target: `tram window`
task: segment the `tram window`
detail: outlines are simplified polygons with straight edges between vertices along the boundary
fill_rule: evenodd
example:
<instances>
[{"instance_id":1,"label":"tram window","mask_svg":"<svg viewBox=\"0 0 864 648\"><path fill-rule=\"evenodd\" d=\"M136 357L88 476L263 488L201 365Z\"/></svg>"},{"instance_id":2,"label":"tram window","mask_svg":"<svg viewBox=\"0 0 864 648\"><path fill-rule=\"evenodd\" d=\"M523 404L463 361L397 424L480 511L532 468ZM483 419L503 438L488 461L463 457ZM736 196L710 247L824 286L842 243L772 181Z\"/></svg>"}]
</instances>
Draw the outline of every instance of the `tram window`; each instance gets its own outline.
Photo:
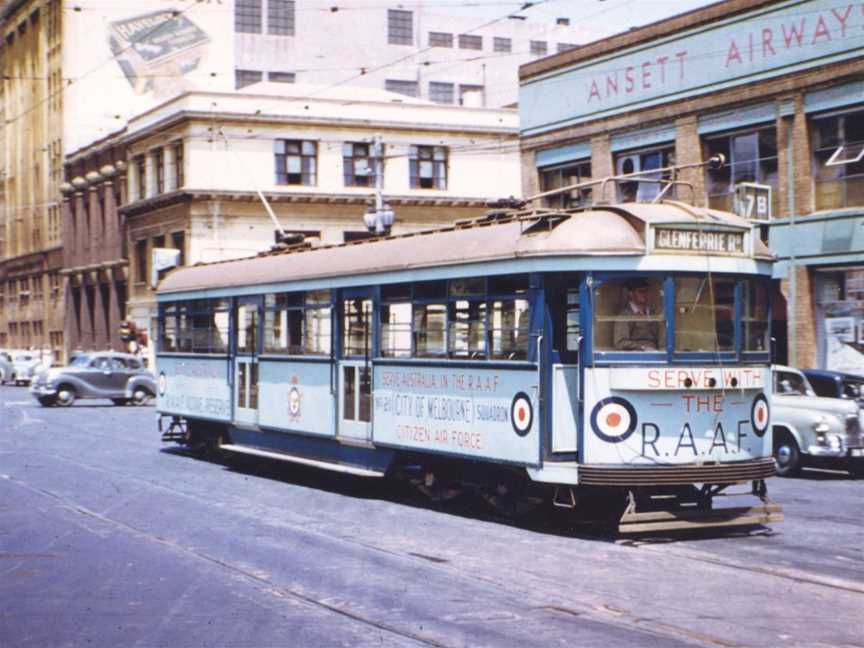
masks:
<instances>
[{"instance_id":1,"label":"tram window","mask_svg":"<svg viewBox=\"0 0 864 648\"><path fill-rule=\"evenodd\" d=\"M415 357L442 357L446 355L446 330L447 308L445 303L437 303L433 304L413 304L413 329Z\"/></svg>"},{"instance_id":2,"label":"tram window","mask_svg":"<svg viewBox=\"0 0 864 648\"><path fill-rule=\"evenodd\" d=\"M478 359L486 357L486 302L482 301L456 300L448 304L448 354L452 357Z\"/></svg>"},{"instance_id":3,"label":"tram window","mask_svg":"<svg viewBox=\"0 0 864 648\"><path fill-rule=\"evenodd\" d=\"M566 350L579 352L579 340L581 333L579 292L579 288L570 288L567 290L566 301L567 306L566 313Z\"/></svg>"},{"instance_id":4,"label":"tram window","mask_svg":"<svg viewBox=\"0 0 864 648\"><path fill-rule=\"evenodd\" d=\"M411 284L395 284L382 286L381 291L381 296L382 302L406 302L411 300L411 293L412 295Z\"/></svg>"},{"instance_id":5,"label":"tram window","mask_svg":"<svg viewBox=\"0 0 864 648\"><path fill-rule=\"evenodd\" d=\"M212 342L211 351L215 353L223 353L228 349L229 339L230 305L228 300L215 300L214 305L213 319Z\"/></svg>"},{"instance_id":6,"label":"tram window","mask_svg":"<svg viewBox=\"0 0 864 648\"><path fill-rule=\"evenodd\" d=\"M656 351L665 349L666 325L663 316L663 293L660 280L636 277L606 281L596 289L595 301L594 348L599 351Z\"/></svg>"},{"instance_id":7,"label":"tram window","mask_svg":"<svg viewBox=\"0 0 864 648\"><path fill-rule=\"evenodd\" d=\"M371 332L372 302L368 299L346 299L343 304L343 350L345 356L367 356L371 350Z\"/></svg>"},{"instance_id":8,"label":"tram window","mask_svg":"<svg viewBox=\"0 0 864 648\"><path fill-rule=\"evenodd\" d=\"M258 340L258 307L253 304L240 304L237 308L237 351L241 352L252 353L257 352L258 348L257 344Z\"/></svg>"},{"instance_id":9,"label":"tram window","mask_svg":"<svg viewBox=\"0 0 864 648\"><path fill-rule=\"evenodd\" d=\"M520 360L526 360L528 356L529 334L529 303L525 298L491 301L490 319L491 359Z\"/></svg>"},{"instance_id":10,"label":"tram window","mask_svg":"<svg viewBox=\"0 0 864 648\"><path fill-rule=\"evenodd\" d=\"M159 350L162 352L170 352L177 351L177 318L176 307L173 305L165 305L162 310L161 327L161 334L159 342Z\"/></svg>"},{"instance_id":11,"label":"tram window","mask_svg":"<svg viewBox=\"0 0 864 648\"><path fill-rule=\"evenodd\" d=\"M743 319L744 351L767 351L769 347L768 337L770 328L769 313L769 290L767 282L759 280L751 279L743 282L743 304L744 310Z\"/></svg>"},{"instance_id":12,"label":"tram window","mask_svg":"<svg viewBox=\"0 0 864 648\"><path fill-rule=\"evenodd\" d=\"M188 304L179 304L177 307L177 339L176 350L180 352L190 352L192 348L191 321Z\"/></svg>"},{"instance_id":13,"label":"tram window","mask_svg":"<svg viewBox=\"0 0 864 648\"><path fill-rule=\"evenodd\" d=\"M305 298L304 334L303 341L305 354L316 355L329 355L331 351L331 294L329 290L307 291Z\"/></svg>"},{"instance_id":14,"label":"tram window","mask_svg":"<svg viewBox=\"0 0 864 648\"><path fill-rule=\"evenodd\" d=\"M725 351L730 352L735 350L734 328L734 305L735 281L731 279L720 279L705 277L680 277L675 279L675 316L676 328L675 351L712 352Z\"/></svg>"},{"instance_id":15,"label":"tram window","mask_svg":"<svg viewBox=\"0 0 864 648\"><path fill-rule=\"evenodd\" d=\"M523 295L527 294L529 286L528 275L511 275L491 277L488 280L488 294L493 296L498 295Z\"/></svg>"},{"instance_id":16,"label":"tram window","mask_svg":"<svg viewBox=\"0 0 864 648\"><path fill-rule=\"evenodd\" d=\"M265 318L264 351L270 353L281 353L298 354L302 353L302 330L304 295L299 293L269 294L265 296Z\"/></svg>"},{"instance_id":17,"label":"tram window","mask_svg":"<svg viewBox=\"0 0 864 648\"><path fill-rule=\"evenodd\" d=\"M410 302L396 303L382 304L380 311L381 337L381 354L385 357L411 357L411 340L412 306Z\"/></svg>"},{"instance_id":18,"label":"tram window","mask_svg":"<svg viewBox=\"0 0 864 648\"><path fill-rule=\"evenodd\" d=\"M484 278L469 278L467 279L450 280L448 294L452 297L458 297L476 295L483 295L485 291Z\"/></svg>"},{"instance_id":19,"label":"tram window","mask_svg":"<svg viewBox=\"0 0 864 648\"><path fill-rule=\"evenodd\" d=\"M414 296L415 300L430 299L438 299L446 297L447 293L447 286L445 281L429 281L427 282L421 282L414 285Z\"/></svg>"}]
</instances>

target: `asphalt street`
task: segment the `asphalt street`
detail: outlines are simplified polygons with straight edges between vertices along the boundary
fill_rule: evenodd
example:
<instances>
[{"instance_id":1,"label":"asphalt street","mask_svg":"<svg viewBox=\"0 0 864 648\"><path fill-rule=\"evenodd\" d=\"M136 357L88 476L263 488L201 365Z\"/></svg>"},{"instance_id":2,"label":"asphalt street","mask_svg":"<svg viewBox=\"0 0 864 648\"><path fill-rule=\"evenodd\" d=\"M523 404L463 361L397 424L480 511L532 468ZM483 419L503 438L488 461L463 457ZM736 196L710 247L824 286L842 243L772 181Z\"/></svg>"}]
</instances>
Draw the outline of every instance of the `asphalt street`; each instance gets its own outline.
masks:
<instances>
[{"instance_id":1,"label":"asphalt street","mask_svg":"<svg viewBox=\"0 0 864 648\"><path fill-rule=\"evenodd\" d=\"M466 501L430 507L393 482L362 480L279 463L205 460L159 441L154 407L113 407L106 401L79 402L69 409L39 407L23 388L4 387L0 397L0 646L446 646L714 646L864 646L864 526L860 512L864 483L840 473L806 471L803 479L771 480L768 493L783 506L787 520L770 528L631 540L584 535L540 520L515 526Z\"/></svg>"}]
</instances>

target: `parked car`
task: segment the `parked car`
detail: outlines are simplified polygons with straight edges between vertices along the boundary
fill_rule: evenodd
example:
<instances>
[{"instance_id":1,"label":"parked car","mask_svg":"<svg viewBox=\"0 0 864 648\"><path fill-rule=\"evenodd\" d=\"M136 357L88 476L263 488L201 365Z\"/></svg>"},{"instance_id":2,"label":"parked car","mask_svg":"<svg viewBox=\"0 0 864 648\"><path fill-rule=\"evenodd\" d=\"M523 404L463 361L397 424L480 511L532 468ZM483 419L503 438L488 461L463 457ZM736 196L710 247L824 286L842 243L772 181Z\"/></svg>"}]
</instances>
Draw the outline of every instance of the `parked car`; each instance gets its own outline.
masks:
<instances>
[{"instance_id":1,"label":"parked car","mask_svg":"<svg viewBox=\"0 0 864 648\"><path fill-rule=\"evenodd\" d=\"M147 370L139 358L129 354L114 352L100 352L78 354L68 366L38 372L31 385L30 392L42 406L70 406L78 399L109 399L116 405L144 405L156 395L156 384L152 373Z\"/></svg>"},{"instance_id":2,"label":"parked car","mask_svg":"<svg viewBox=\"0 0 864 648\"><path fill-rule=\"evenodd\" d=\"M14 374L14 368L11 356L7 351L0 351L0 385L4 385L7 381L11 381Z\"/></svg>"},{"instance_id":3,"label":"parked car","mask_svg":"<svg viewBox=\"0 0 864 648\"><path fill-rule=\"evenodd\" d=\"M818 396L851 400L858 402L859 408L864 408L864 376L827 370L806 369L802 371Z\"/></svg>"},{"instance_id":4,"label":"parked car","mask_svg":"<svg viewBox=\"0 0 864 648\"><path fill-rule=\"evenodd\" d=\"M771 417L774 441L774 455L778 476L793 476L799 474L802 466L809 466L844 469L857 476L864 476L864 438L859 417L859 407L857 401L818 396L805 375L797 369L777 365L773 370L774 392L771 399Z\"/></svg>"},{"instance_id":5,"label":"parked car","mask_svg":"<svg viewBox=\"0 0 864 648\"><path fill-rule=\"evenodd\" d=\"M10 352L13 366L13 371L10 380L17 385L25 385L31 382L32 377L41 363L40 356L36 353L28 351L13 351Z\"/></svg>"}]
</instances>

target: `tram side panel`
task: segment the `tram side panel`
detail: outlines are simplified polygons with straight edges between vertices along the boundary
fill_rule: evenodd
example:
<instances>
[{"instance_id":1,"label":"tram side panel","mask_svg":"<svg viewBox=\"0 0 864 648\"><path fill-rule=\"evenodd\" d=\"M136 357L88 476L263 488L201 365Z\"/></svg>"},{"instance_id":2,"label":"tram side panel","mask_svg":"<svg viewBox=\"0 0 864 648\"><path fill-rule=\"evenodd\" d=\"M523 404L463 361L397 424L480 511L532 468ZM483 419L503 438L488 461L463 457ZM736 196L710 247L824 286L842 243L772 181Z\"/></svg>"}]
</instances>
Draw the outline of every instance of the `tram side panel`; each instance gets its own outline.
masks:
<instances>
[{"instance_id":1,"label":"tram side panel","mask_svg":"<svg viewBox=\"0 0 864 648\"><path fill-rule=\"evenodd\" d=\"M261 359L260 364L260 401L259 424L263 427L276 428L320 436L335 436L334 426L336 401L332 392L333 370L329 362L269 361Z\"/></svg>"},{"instance_id":2,"label":"tram side panel","mask_svg":"<svg viewBox=\"0 0 864 648\"><path fill-rule=\"evenodd\" d=\"M586 397L584 447L584 464L645 465L748 461L772 456L772 444L769 417L770 368L670 367L646 368L594 368L586 378L585 391Z\"/></svg>"},{"instance_id":3,"label":"tram side panel","mask_svg":"<svg viewBox=\"0 0 864 648\"><path fill-rule=\"evenodd\" d=\"M157 395L157 409L159 413L222 422L229 422L231 417L231 391L228 379L228 364L225 358L180 357L160 356L158 360Z\"/></svg>"},{"instance_id":4,"label":"tram side panel","mask_svg":"<svg viewBox=\"0 0 864 648\"><path fill-rule=\"evenodd\" d=\"M507 369L429 368L384 365L374 367L374 441L379 445L517 464L535 466L540 464L540 428L538 406L538 383L536 369L514 370Z\"/></svg>"}]
</instances>

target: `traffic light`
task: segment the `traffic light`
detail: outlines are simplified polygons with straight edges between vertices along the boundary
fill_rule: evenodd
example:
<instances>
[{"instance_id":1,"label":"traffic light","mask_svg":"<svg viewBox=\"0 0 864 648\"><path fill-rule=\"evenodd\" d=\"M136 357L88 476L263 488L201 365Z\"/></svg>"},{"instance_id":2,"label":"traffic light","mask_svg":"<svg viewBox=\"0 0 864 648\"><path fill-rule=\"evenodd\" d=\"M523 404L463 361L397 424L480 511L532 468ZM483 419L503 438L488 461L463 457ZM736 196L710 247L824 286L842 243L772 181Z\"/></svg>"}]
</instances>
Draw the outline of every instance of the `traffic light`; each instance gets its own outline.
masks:
<instances>
[{"instance_id":1,"label":"traffic light","mask_svg":"<svg viewBox=\"0 0 864 648\"><path fill-rule=\"evenodd\" d=\"M136 327L134 323L129 321L121 321L119 329L119 333L122 341L127 343L132 341L136 339L137 335Z\"/></svg>"}]
</instances>

